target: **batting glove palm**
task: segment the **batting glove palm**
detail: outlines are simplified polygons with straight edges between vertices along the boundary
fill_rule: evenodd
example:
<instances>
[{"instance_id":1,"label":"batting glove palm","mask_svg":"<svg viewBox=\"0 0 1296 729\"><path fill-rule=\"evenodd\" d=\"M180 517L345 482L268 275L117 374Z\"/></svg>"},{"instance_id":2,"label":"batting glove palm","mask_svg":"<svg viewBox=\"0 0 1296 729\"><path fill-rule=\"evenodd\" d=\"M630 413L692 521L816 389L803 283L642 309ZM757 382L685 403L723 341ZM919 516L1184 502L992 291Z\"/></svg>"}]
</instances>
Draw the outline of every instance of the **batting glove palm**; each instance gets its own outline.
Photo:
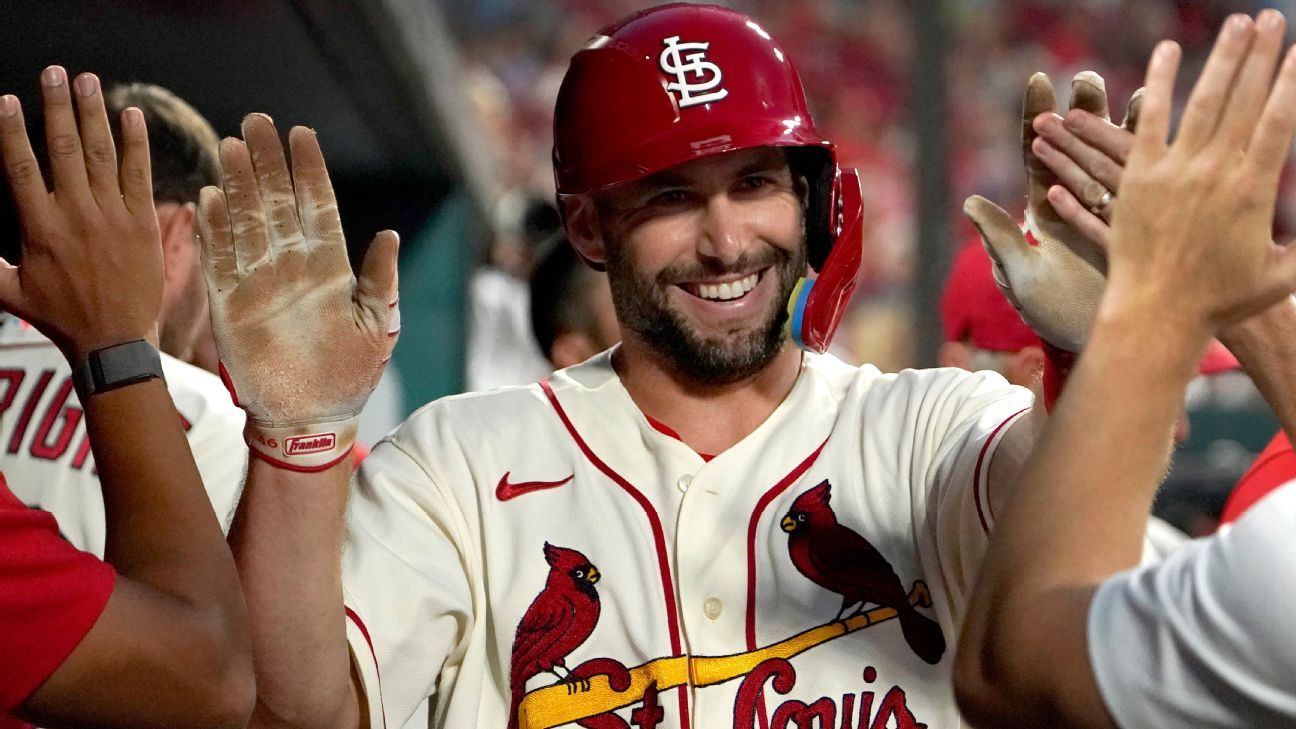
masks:
<instances>
[{"instance_id":1,"label":"batting glove palm","mask_svg":"<svg viewBox=\"0 0 1296 729\"><path fill-rule=\"evenodd\" d=\"M354 443L358 416L389 360L399 329L396 264L398 239L392 231L379 232L368 250L358 279L352 274L334 195L315 134L299 126L288 134L292 160L291 175L275 127L268 117L254 113L243 120L243 141L228 138L222 142L223 190L211 186L202 190L200 224L204 270L210 297L213 329L226 385L248 416L247 439L254 454L278 466L301 471L324 470L346 457Z\"/></svg>"}]
</instances>

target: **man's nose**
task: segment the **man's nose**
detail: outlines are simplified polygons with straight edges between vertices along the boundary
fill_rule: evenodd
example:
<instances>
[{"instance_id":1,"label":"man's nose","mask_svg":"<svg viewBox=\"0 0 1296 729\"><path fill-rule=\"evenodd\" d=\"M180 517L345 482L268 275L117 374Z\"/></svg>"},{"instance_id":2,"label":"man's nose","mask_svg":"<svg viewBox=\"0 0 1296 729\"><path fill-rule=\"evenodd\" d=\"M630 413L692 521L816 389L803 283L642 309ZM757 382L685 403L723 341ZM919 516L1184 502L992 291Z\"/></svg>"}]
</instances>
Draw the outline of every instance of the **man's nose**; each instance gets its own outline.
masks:
<instances>
[{"instance_id":1,"label":"man's nose","mask_svg":"<svg viewBox=\"0 0 1296 729\"><path fill-rule=\"evenodd\" d=\"M699 252L701 256L714 259L726 265L730 265L736 262L742 253L741 222L737 208L726 194L717 194L710 197L707 201L701 239L699 243Z\"/></svg>"}]
</instances>

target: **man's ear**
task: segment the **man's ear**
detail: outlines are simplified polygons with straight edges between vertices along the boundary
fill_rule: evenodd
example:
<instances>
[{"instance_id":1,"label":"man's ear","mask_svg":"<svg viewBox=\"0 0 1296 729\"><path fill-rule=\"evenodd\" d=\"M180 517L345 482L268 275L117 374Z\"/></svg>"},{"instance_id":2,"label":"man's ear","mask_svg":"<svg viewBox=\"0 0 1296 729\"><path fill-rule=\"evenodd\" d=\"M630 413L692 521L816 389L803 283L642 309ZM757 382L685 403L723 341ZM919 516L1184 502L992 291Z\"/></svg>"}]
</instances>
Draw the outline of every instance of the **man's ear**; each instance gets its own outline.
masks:
<instances>
[{"instance_id":1,"label":"man's ear","mask_svg":"<svg viewBox=\"0 0 1296 729\"><path fill-rule=\"evenodd\" d=\"M597 270L602 271L606 260L606 252L596 204L589 195L572 195L562 199L563 213L567 235L573 247L584 260Z\"/></svg>"},{"instance_id":2,"label":"man's ear","mask_svg":"<svg viewBox=\"0 0 1296 729\"><path fill-rule=\"evenodd\" d=\"M186 275L189 268L193 267L193 259L197 254L195 233L196 219L196 208L193 204L163 203L156 206L164 258L164 280L171 281Z\"/></svg>"},{"instance_id":3,"label":"man's ear","mask_svg":"<svg viewBox=\"0 0 1296 729\"><path fill-rule=\"evenodd\" d=\"M1030 344L1012 355L1007 366L1006 378L1012 383L1029 387L1041 374L1044 368L1045 356L1041 347Z\"/></svg>"},{"instance_id":4,"label":"man's ear","mask_svg":"<svg viewBox=\"0 0 1296 729\"><path fill-rule=\"evenodd\" d=\"M962 369L970 369L970 349L965 343L954 341L947 341L942 344L938 354L938 366L943 367L950 367Z\"/></svg>"}]
</instances>

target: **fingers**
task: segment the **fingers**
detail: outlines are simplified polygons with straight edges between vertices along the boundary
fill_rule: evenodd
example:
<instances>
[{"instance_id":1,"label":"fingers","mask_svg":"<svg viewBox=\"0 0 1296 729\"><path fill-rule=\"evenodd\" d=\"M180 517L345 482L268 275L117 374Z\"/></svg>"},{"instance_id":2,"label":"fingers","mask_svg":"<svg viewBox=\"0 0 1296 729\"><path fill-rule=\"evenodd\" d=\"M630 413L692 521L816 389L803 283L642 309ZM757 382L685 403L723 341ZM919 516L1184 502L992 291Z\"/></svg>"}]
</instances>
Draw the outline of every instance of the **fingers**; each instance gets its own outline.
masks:
<instances>
[{"instance_id":1,"label":"fingers","mask_svg":"<svg viewBox=\"0 0 1296 729\"><path fill-rule=\"evenodd\" d=\"M86 168L91 192L100 204L116 204L120 199L116 150L103 100L99 79L92 73L82 73L74 79L73 86L77 99L76 104Z\"/></svg>"},{"instance_id":2,"label":"fingers","mask_svg":"<svg viewBox=\"0 0 1296 729\"><path fill-rule=\"evenodd\" d=\"M1023 101L1023 128L1022 132L1023 156L1026 165L1028 192L1028 204L1032 206L1046 203L1045 196L1048 187L1056 183L1056 179L1050 169L1037 159L1031 148L1037 134L1032 122L1042 114L1051 116L1055 114L1056 104L1053 87L1047 74L1037 72L1029 78Z\"/></svg>"},{"instance_id":3,"label":"fingers","mask_svg":"<svg viewBox=\"0 0 1296 729\"><path fill-rule=\"evenodd\" d=\"M149 142L143 113L138 108L130 107L122 111L121 122L122 161L120 171L120 182L121 198L133 215L155 217L151 173Z\"/></svg>"},{"instance_id":4,"label":"fingers","mask_svg":"<svg viewBox=\"0 0 1296 729\"><path fill-rule=\"evenodd\" d=\"M298 126L291 129L289 135L293 178L295 182L297 206L305 239L314 254L317 247L333 251L332 256L340 256L342 261L346 262L346 251L337 204L328 174L324 159L314 132L307 128Z\"/></svg>"},{"instance_id":5,"label":"fingers","mask_svg":"<svg viewBox=\"0 0 1296 729\"><path fill-rule=\"evenodd\" d=\"M1076 74L1072 82L1072 93L1071 110L1079 109L1106 120L1110 119L1108 100L1104 81L1101 76L1092 71L1083 71Z\"/></svg>"},{"instance_id":6,"label":"fingers","mask_svg":"<svg viewBox=\"0 0 1296 729\"><path fill-rule=\"evenodd\" d=\"M17 211L24 228L29 228L34 221L43 220L48 214L49 199L40 168L30 145L19 100L13 95L0 96L0 149L3 153L5 172L17 207Z\"/></svg>"},{"instance_id":7,"label":"fingers","mask_svg":"<svg viewBox=\"0 0 1296 729\"><path fill-rule=\"evenodd\" d=\"M1231 89L1227 105L1223 110L1218 132L1229 154L1249 142L1257 116L1263 107L1268 96L1275 66L1284 40L1285 23L1280 12L1272 9L1265 9L1256 16L1254 36L1247 55Z\"/></svg>"},{"instance_id":8,"label":"fingers","mask_svg":"<svg viewBox=\"0 0 1296 729\"><path fill-rule=\"evenodd\" d=\"M88 193L88 183L82 147L68 86L66 71L61 66L50 66L43 71L40 78L44 105L46 144L55 194L80 196Z\"/></svg>"},{"instance_id":9,"label":"fingers","mask_svg":"<svg viewBox=\"0 0 1296 729\"><path fill-rule=\"evenodd\" d=\"M230 219L224 191L212 186L206 186L200 192L198 223L203 269L210 295L230 290L238 282L238 269Z\"/></svg>"},{"instance_id":10,"label":"fingers","mask_svg":"<svg viewBox=\"0 0 1296 729\"><path fill-rule=\"evenodd\" d=\"M978 195L972 195L965 201L963 210L965 214L977 228L990 255L1002 265L1005 260L1023 258L1035 254L1025 239L1018 224L1007 212L988 200Z\"/></svg>"},{"instance_id":11,"label":"fingers","mask_svg":"<svg viewBox=\"0 0 1296 729\"><path fill-rule=\"evenodd\" d=\"M387 334L394 337L400 330L399 311L397 307L398 291L398 281L397 264L399 249L399 236L393 231L387 230L377 234L371 243L362 263L356 289L357 300L365 302L387 318Z\"/></svg>"},{"instance_id":12,"label":"fingers","mask_svg":"<svg viewBox=\"0 0 1296 729\"><path fill-rule=\"evenodd\" d=\"M1089 209L1103 206L1105 195L1109 192L1115 194L1119 182L1120 168L1108 157L1071 137L1074 143L1072 149L1060 150L1042 138L1036 140L1034 147L1036 155L1054 172L1060 183L1070 191ZM1054 201L1050 194L1049 201Z\"/></svg>"},{"instance_id":13,"label":"fingers","mask_svg":"<svg viewBox=\"0 0 1296 729\"><path fill-rule=\"evenodd\" d=\"M1213 134L1229 101L1234 81L1246 58L1254 36L1254 24L1249 16L1238 14L1228 17L1186 105L1176 144L1190 150L1202 147ZM1149 78L1148 88L1153 86Z\"/></svg>"},{"instance_id":14,"label":"fingers","mask_svg":"<svg viewBox=\"0 0 1296 729\"><path fill-rule=\"evenodd\" d=\"M265 212L270 244L277 249L302 246L301 230L292 181L277 130L269 116L255 113L245 117L242 124L243 137L249 151L258 186L262 206Z\"/></svg>"},{"instance_id":15,"label":"fingers","mask_svg":"<svg viewBox=\"0 0 1296 729\"><path fill-rule=\"evenodd\" d=\"M1145 78L1144 94L1139 113L1138 129L1135 136L1135 145L1130 154L1140 153L1154 155L1164 152L1167 143L1172 106L1172 94L1181 54L1180 46L1172 41L1162 41L1156 46L1150 59Z\"/></svg>"},{"instance_id":16,"label":"fingers","mask_svg":"<svg viewBox=\"0 0 1296 729\"><path fill-rule=\"evenodd\" d=\"M1052 145L1069 150L1066 145L1068 138L1100 152L1108 159L1121 166L1126 163L1134 141L1133 133L1106 120L1082 111L1072 110L1061 123L1050 129L1050 133L1041 133Z\"/></svg>"},{"instance_id":17,"label":"fingers","mask_svg":"<svg viewBox=\"0 0 1296 729\"><path fill-rule=\"evenodd\" d=\"M1031 153L1030 148L1036 134L1032 124L1034 119L1042 114L1054 113L1056 109L1055 97L1051 81L1047 75L1038 71L1029 78L1023 100L1023 128L1022 133L1023 153L1029 164L1031 160Z\"/></svg>"},{"instance_id":18,"label":"fingers","mask_svg":"<svg viewBox=\"0 0 1296 729\"><path fill-rule=\"evenodd\" d=\"M1121 126L1121 128L1132 133L1136 131L1144 93L1144 88L1140 87L1131 96L1126 109L1126 114Z\"/></svg>"},{"instance_id":19,"label":"fingers","mask_svg":"<svg viewBox=\"0 0 1296 729\"><path fill-rule=\"evenodd\" d=\"M248 149L242 141L228 137L221 142L220 153L223 174L225 202L228 209L237 268L240 273L249 271L257 266L268 254L268 242L265 215Z\"/></svg>"},{"instance_id":20,"label":"fingers","mask_svg":"<svg viewBox=\"0 0 1296 729\"><path fill-rule=\"evenodd\" d=\"M1272 91L1256 125L1256 132L1246 151L1246 161L1257 190L1268 190L1270 194L1275 194L1283 165L1287 158L1296 124L1296 47L1292 47L1286 54Z\"/></svg>"},{"instance_id":21,"label":"fingers","mask_svg":"<svg viewBox=\"0 0 1296 729\"><path fill-rule=\"evenodd\" d=\"M1077 230L1104 251L1108 249L1110 230L1108 223L1093 212L1066 187L1059 185L1051 188L1048 192L1049 201L1062 219Z\"/></svg>"}]
</instances>

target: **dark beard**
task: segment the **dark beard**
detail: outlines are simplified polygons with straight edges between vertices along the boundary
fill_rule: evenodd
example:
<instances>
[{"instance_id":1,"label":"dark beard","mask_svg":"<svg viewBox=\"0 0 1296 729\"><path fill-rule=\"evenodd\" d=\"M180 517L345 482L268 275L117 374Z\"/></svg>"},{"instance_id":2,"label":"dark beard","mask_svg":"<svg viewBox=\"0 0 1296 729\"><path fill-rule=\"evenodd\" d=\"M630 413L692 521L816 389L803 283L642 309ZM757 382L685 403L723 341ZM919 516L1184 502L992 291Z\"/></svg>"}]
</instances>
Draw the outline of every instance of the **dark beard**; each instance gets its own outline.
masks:
<instances>
[{"instance_id":1,"label":"dark beard","mask_svg":"<svg viewBox=\"0 0 1296 729\"><path fill-rule=\"evenodd\" d=\"M803 245L794 253L772 247L757 260L744 256L730 266L671 266L652 279L640 276L620 246L614 242L607 246L606 264L615 310L621 325L637 334L689 380L698 384L717 385L730 384L751 377L771 363L787 341L784 326L788 318L787 303L797 283L806 271L806 256ZM762 324L750 329L732 331L719 336L707 337L697 334L682 313L671 309L664 289L673 282L701 278L711 278L770 266L764 276L775 276L778 291Z\"/></svg>"}]
</instances>

